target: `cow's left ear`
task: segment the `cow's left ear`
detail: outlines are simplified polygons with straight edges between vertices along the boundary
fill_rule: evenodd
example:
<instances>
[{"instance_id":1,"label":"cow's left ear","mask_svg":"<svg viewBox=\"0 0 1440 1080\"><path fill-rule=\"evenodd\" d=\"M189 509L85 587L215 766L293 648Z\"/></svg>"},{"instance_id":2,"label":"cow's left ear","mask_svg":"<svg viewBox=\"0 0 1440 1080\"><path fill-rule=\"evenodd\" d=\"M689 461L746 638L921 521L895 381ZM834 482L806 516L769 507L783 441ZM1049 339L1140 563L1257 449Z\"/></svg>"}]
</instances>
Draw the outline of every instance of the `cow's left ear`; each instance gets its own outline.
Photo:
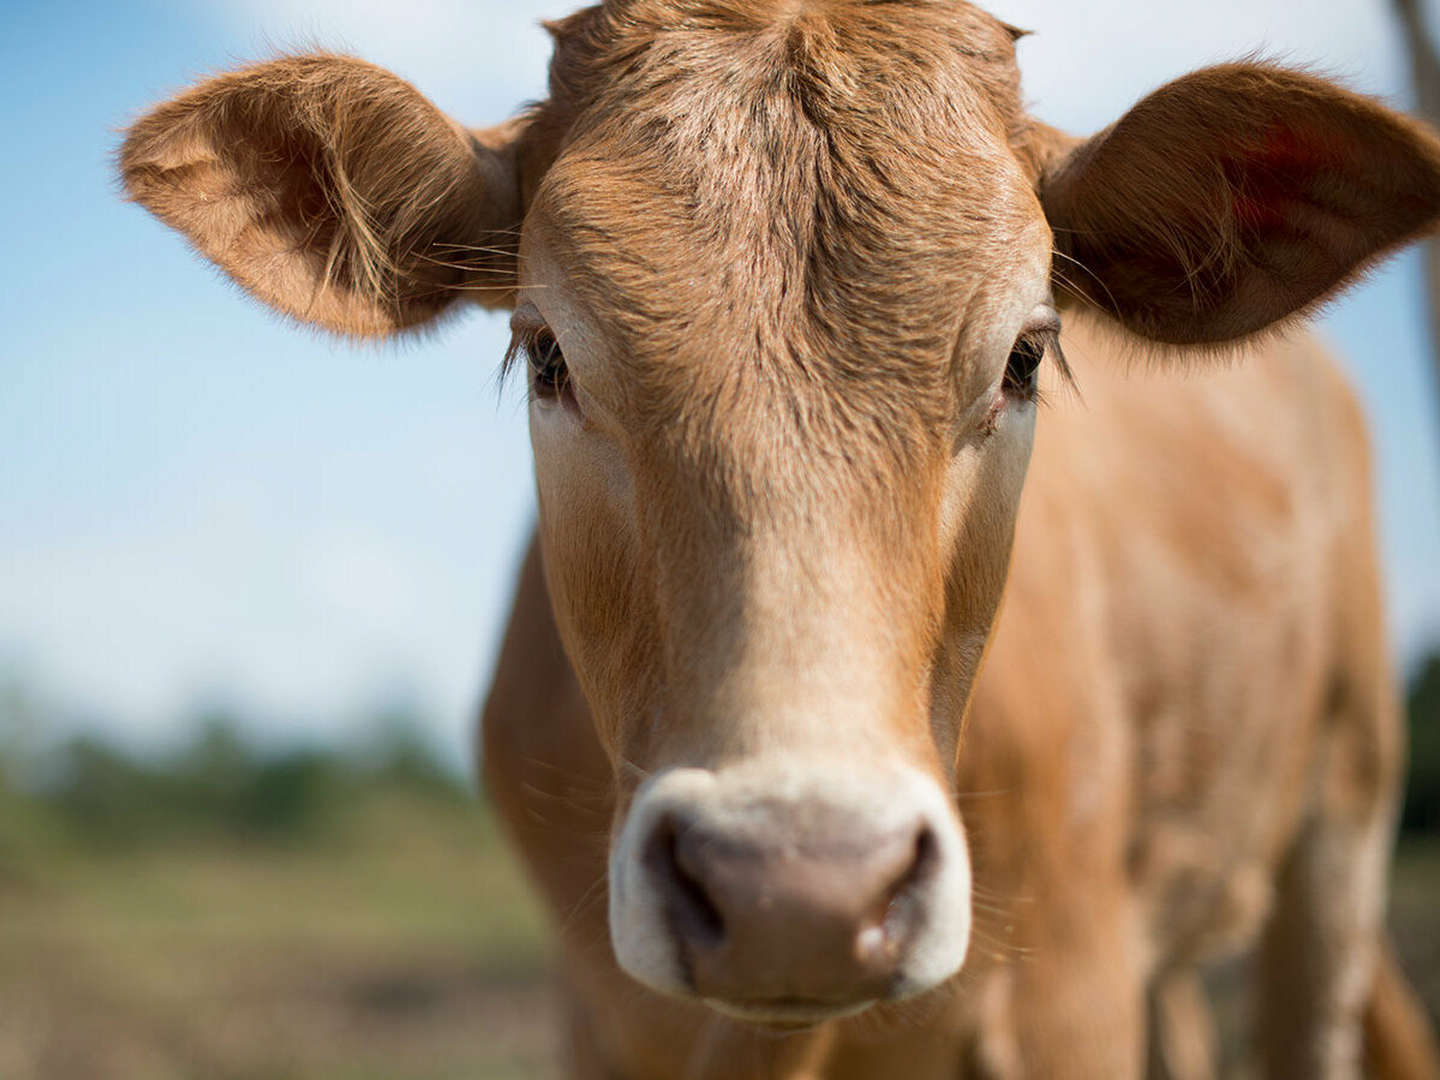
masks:
<instances>
[{"instance_id":1,"label":"cow's left ear","mask_svg":"<svg viewBox=\"0 0 1440 1080\"><path fill-rule=\"evenodd\" d=\"M320 54L282 58L217 77L161 105L132 125L119 154L120 175L130 196L189 238L197 249L258 298L296 319L353 337L384 336L429 322L463 295L497 308L514 304L517 236L522 214L516 143L519 125L471 133L449 119L410 85L389 72L348 57Z\"/></svg>"},{"instance_id":2,"label":"cow's left ear","mask_svg":"<svg viewBox=\"0 0 1440 1080\"><path fill-rule=\"evenodd\" d=\"M1384 253L1432 227L1440 215L1440 142L1421 125L1368 99L1311 76L1261 64L1235 64L1206 69L1171 83L1140 102L1115 125L1087 141L1065 145L1054 139L1040 182L1042 200L1055 236L1057 291L1098 307L1144 338L1174 344L1211 344L1241 339L1316 305L1347 284Z\"/></svg>"}]
</instances>

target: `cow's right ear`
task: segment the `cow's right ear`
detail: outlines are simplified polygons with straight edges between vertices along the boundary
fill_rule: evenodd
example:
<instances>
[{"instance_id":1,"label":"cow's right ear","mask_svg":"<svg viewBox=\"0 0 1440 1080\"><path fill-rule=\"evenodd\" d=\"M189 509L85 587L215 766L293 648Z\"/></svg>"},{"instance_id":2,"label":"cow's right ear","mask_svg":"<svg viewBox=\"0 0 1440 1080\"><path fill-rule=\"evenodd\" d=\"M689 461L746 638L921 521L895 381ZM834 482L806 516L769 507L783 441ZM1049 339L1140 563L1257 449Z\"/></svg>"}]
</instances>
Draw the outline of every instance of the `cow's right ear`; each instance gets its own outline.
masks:
<instances>
[{"instance_id":1,"label":"cow's right ear","mask_svg":"<svg viewBox=\"0 0 1440 1080\"><path fill-rule=\"evenodd\" d=\"M455 124L409 84L375 66L333 54L286 57L217 77L154 109L130 128L118 157L121 176L129 195L174 228L248 291L289 316L347 336L381 337L429 322L463 295L495 307L513 306L518 233L523 211L517 169L517 124L474 134Z\"/></svg>"},{"instance_id":2,"label":"cow's right ear","mask_svg":"<svg viewBox=\"0 0 1440 1080\"><path fill-rule=\"evenodd\" d=\"M1056 239L1058 292L1100 309L1143 338L1169 344L1206 346L1238 341L1314 309L1397 246L1435 228L1440 219L1440 140L1420 125L1372 100L1315 77L1269 64L1246 62L1203 69L1173 82L1145 98L1108 130L1084 142L1039 134L1036 153L1049 156L1040 180L1041 198Z\"/></svg>"}]
</instances>

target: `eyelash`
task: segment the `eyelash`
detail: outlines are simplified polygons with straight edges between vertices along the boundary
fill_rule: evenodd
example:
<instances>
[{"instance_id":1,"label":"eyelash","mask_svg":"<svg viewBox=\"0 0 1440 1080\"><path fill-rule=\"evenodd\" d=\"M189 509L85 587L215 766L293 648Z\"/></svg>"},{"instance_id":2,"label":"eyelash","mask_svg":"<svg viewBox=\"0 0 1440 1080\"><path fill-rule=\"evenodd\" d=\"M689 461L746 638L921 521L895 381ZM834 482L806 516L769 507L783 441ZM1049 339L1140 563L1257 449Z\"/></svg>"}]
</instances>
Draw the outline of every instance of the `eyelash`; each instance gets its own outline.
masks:
<instances>
[{"instance_id":1,"label":"eyelash","mask_svg":"<svg viewBox=\"0 0 1440 1080\"><path fill-rule=\"evenodd\" d=\"M573 399L573 390L563 352L556 338L548 329L538 327L516 335L504 359L501 373L506 374L513 369L521 356L525 357L530 390L534 396L547 400ZM1045 359L1049 356L1064 381L1073 385L1073 375L1061 348L1058 328L1023 334L1012 348L1002 380L1002 391L1010 398L1022 401L1039 401L1038 372Z\"/></svg>"},{"instance_id":2,"label":"eyelash","mask_svg":"<svg viewBox=\"0 0 1440 1080\"><path fill-rule=\"evenodd\" d=\"M1047 329L1024 334L1017 340L1010 354L1002 380L1002 388L1005 394L1013 399L1024 401L1038 401L1040 397L1038 386L1038 371L1048 356L1065 382L1073 384L1073 375L1060 345L1059 329Z\"/></svg>"},{"instance_id":3,"label":"eyelash","mask_svg":"<svg viewBox=\"0 0 1440 1080\"><path fill-rule=\"evenodd\" d=\"M537 328L516 335L504 359L503 371L507 373L515 366L522 355L525 359L530 390L534 396L547 400L557 400L574 397L569 374L562 350L556 338L548 329Z\"/></svg>"}]
</instances>

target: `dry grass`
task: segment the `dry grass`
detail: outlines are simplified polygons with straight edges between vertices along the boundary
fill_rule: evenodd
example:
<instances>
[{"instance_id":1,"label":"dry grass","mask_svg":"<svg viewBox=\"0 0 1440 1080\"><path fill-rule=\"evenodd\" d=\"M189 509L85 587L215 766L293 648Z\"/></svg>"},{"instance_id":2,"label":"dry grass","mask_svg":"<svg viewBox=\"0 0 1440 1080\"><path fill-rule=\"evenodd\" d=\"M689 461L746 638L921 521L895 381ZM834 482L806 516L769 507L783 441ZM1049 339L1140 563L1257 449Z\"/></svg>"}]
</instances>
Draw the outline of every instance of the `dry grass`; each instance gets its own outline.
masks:
<instances>
[{"instance_id":1,"label":"dry grass","mask_svg":"<svg viewBox=\"0 0 1440 1080\"><path fill-rule=\"evenodd\" d=\"M190 845L106 855L41 838L22 850L0 830L0 1076L8 1080L310 1080L530 1080L557 1075L551 1054L553 1006L545 987L545 929L488 816L471 805L445 806L390 796L354 808L341 835L305 846L207 849ZM1435 1012L1440 998L1440 845L1405 849L1394 887L1396 934L1402 955Z\"/></svg>"},{"instance_id":2,"label":"dry grass","mask_svg":"<svg viewBox=\"0 0 1440 1080\"><path fill-rule=\"evenodd\" d=\"M346 1078L515 1080L551 1074L542 927L521 880L485 816L469 806L441 807L391 798L359 810L343 842L284 850L182 848L110 855L53 849L47 858L36 852L0 886L0 1077L15 1080L165 1080L169 1078Z\"/></svg>"}]
</instances>

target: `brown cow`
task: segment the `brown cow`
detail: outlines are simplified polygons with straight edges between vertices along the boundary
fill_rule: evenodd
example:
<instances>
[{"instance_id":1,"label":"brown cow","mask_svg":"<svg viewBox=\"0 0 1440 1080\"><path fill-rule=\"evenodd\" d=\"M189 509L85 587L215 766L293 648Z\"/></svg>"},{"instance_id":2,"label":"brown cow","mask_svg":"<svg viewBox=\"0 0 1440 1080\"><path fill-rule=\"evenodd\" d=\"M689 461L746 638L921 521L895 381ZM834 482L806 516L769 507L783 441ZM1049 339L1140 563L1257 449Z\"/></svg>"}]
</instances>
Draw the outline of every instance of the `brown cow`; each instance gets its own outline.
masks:
<instances>
[{"instance_id":1,"label":"brown cow","mask_svg":"<svg viewBox=\"0 0 1440 1080\"><path fill-rule=\"evenodd\" d=\"M1378 594L1362 421L1340 375L1305 335L1250 348L1252 363L1213 364L1218 345L1248 342L1314 306L1440 216L1440 143L1376 103L1309 76L1253 62L1213 68L1170 83L1090 141L1047 130L1022 110L1012 29L959 0L615 0L556 24L550 98L504 128L467 133L394 76L336 55L287 58L208 81L137 122L120 156L128 191L279 311L346 335L384 335L428 322L462 296L514 309L515 353L528 367L541 518L485 719L486 781L561 929L573 1077L594 1079L1136 1077L1147 1069L1202 1076L1207 1067L1194 965L1261 937L1265 1052L1273 1077L1353 1077L1364 1045L1383 1076L1434 1076L1424 1031L1380 938L1401 746ZM1117 355L1136 340L1162 343L1193 371L1125 373Z\"/></svg>"}]
</instances>

